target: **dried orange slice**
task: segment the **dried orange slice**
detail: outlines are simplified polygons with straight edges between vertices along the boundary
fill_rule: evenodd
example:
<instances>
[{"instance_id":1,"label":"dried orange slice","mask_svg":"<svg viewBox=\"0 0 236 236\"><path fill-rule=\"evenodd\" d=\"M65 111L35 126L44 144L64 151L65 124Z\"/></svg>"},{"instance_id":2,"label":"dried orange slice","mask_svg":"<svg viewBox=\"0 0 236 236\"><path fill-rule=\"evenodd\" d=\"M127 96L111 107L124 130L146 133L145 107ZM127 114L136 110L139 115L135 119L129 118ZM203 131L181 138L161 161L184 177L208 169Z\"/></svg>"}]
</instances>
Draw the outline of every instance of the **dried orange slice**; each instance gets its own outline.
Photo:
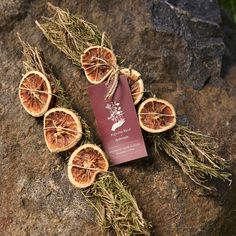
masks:
<instances>
[{"instance_id":1,"label":"dried orange slice","mask_svg":"<svg viewBox=\"0 0 236 236\"><path fill-rule=\"evenodd\" d=\"M68 176L71 183L75 186L79 188L85 188L91 185L95 180L96 175L100 172L103 172L108 170L109 165L104 152L96 145L92 144L84 144L74 151L71 156L68 163Z\"/></svg>"},{"instance_id":2,"label":"dried orange slice","mask_svg":"<svg viewBox=\"0 0 236 236\"><path fill-rule=\"evenodd\" d=\"M82 135L82 128L80 120L76 114L70 110L65 108L61 108L57 107L59 108L53 108L51 109L45 114L44 119L44 136L46 143L48 147L51 152L60 152L65 151L75 146L77 142L81 139Z\"/></svg>"},{"instance_id":3,"label":"dried orange slice","mask_svg":"<svg viewBox=\"0 0 236 236\"><path fill-rule=\"evenodd\" d=\"M120 72L128 77L129 84L131 92L134 102L135 105L139 103L143 96L144 90L144 84L142 79L140 78L141 74L137 71L133 69L125 68L123 69L121 69Z\"/></svg>"},{"instance_id":4,"label":"dried orange slice","mask_svg":"<svg viewBox=\"0 0 236 236\"><path fill-rule=\"evenodd\" d=\"M83 54L81 56L81 64L85 72L85 74L88 80L93 84L97 84L105 80L111 73L116 65L116 57L113 52L109 49L105 47L97 46L92 46L85 50Z\"/></svg>"},{"instance_id":5,"label":"dried orange slice","mask_svg":"<svg viewBox=\"0 0 236 236\"><path fill-rule=\"evenodd\" d=\"M21 103L25 110L30 114L35 117L39 117L43 115L48 110L51 100L52 96L50 83L49 82L45 75L38 71L30 71L24 75L20 83L19 88L19 95Z\"/></svg>"},{"instance_id":6,"label":"dried orange slice","mask_svg":"<svg viewBox=\"0 0 236 236\"><path fill-rule=\"evenodd\" d=\"M176 114L173 106L168 102L164 100L155 98L149 98L140 104L138 112L139 121L141 128L148 132L153 133L158 133L163 132L174 127L176 123Z\"/></svg>"}]
</instances>

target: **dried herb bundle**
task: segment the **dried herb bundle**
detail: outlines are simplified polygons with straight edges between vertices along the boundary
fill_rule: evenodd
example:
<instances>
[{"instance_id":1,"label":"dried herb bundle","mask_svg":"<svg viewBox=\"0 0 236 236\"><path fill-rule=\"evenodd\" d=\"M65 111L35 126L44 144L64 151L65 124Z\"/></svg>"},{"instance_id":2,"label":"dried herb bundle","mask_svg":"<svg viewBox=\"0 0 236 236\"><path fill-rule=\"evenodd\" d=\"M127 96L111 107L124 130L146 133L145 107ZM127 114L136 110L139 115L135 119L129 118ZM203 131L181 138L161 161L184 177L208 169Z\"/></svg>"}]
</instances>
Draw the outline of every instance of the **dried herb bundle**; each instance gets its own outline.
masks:
<instances>
[{"instance_id":1,"label":"dried herb bundle","mask_svg":"<svg viewBox=\"0 0 236 236\"><path fill-rule=\"evenodd\" d=\"M99 176L99 178L94 184L87 192L97 199L96 200L95 206L97 210L99 218L100 223L103 228L105 233L108 234L111 230L115 231L116 235L122 236L131 235L150 235L149 231L150 225L147 221L144 220L142 213L139 209L136 201L130 192L126 190L126 186L120 181L119 181L114 173L106 173ZM126 223L129 222L129 224Z\"/></svg>"},{"instance_id":2,"label":"dried herb bundle","mask_svg":"<svg viewBox=\"0 0 236 236\"><path fill-rule=\"evenodd\" d=\"M96 26L90 23L83 20L83 19L72 14L68 11L65 11L48 3L49 10L54 14L52 18L43 17L40 23L36 21L36 23L43 32L47 39L49 40L72 60L76 65L81 66L80 61L80 57L84 50L91 46L97 45L101 45L102 39L102 35ZM110 43L106 37L104 37L103 45L111 49L112 48Z\"/></svg>"},{"instance_id":3,"label":"dried herb bundle","mask_svg":"<svg viewBox=\"0 0 236 236\"><path fill-rule=\"evenodd\" d=\"M55 97L55 102L54 106L57 107L64 107L70 109L74 111L80 119L81 121L84 132L83 138L81 139L80 144L88 143L93 142L92 137L89 126L83 118L79 116L77 112L73 110L69 97L66 95L65 91L62 86L60 80L56 79L56 78L52 72L51 68L49 66L45 61L43 54L41 51L39 51L37 47L33 47L29 44L21 39L19 34L18 33L18 37L21 43L23 50L23 54L24 58L23 65L26 72L28 72L32 70L36 70L41 72L46 75L46 76L49 80L52 87L53 96Z\"/></svg>"},{"instance_id":4,"label":"dried herb bundle","mask_svg":"<svg viewBox=\"0 0 236 236\"><path fill-rule=\"evenodd\" d=\"M193 181L202 186L209 189L205 184L208 176L230 181L231 174L223 171L226 166L225 160L218 156L211 145L209 139L207 142L205 136L197 132L191 131L185 127L180 126L176 126L173 130L163 133L163 135L150 135L151 139L153 139L156 147L165 151L169 156L173 157L183 170ZM75 63L80 66L80 56L85 48L94 44L101 45L102 34L97 29L97 27L68 12L61 9L50 4L50 9L54 12L54 16L50 18L43 18L41 22L42 23L36 22L39 27L47 38L50 41L54 44L70 58ZM107 39L106 38L106 47L113 48ZM81 23L82 21L85 27L81 27ZM70 35L70 40L68 40L68 35ZM78 34L74 33L76 32L81 32Z\"/></svg>"},{"instance_id":5,"label":"dried herb bundle","mask_svg":"<svg viewBox=\"0 0 236 236\"><path fill-rule=\"evenodd\" d=\"M141 233L145 235L149 235L148 230L148 225L144 219L141 212L138 207L135 199L123 184L117 178L114 172L104 172L93 185L83 192L87 200L91 202L96 202L94 206L98 214L99 224L101 228L105 230L104 226L111 228L116 232L120 233L116 235L130 235L134 233ZM45 62L43 55L38 49L21 40L19 35L19 39L22 45L23 49L24 60L23 64L26 71L27 72L31 70L37 70L45 74L52 84L54 89L53 88L56 98L56 106L65 106L70 109L72 109L70 99L65 94L65 92L58 79L55 78L50 68ZM93 143L93 139L91 135L89 127L85 120L81 119L82 126L84 131L83 139L80 145L87 143Z\"/></svg>"},{"instance_id":6,"label":"dried herb bundle","mask_svg":"<svg viewBox=\"0 0 236 236\"><path fill-rule=\"evenodd\" d=\"M231 174L223 170L227 167L227 162L216 153L214 146L213 148L212 138L204 135L199 132L192 131L188 128L184 126L176 125L174 128L166 132L159 134L150 135L150 138L153 139L155 150L160 149L166 153L176 161L182 169L184 173L190 177L194 182L203 187L210 190L213 187L210 187L205 184L207 181L207 177L213 178L212 177L231 182L230 178Z\"/></svg>"}]
</instances>

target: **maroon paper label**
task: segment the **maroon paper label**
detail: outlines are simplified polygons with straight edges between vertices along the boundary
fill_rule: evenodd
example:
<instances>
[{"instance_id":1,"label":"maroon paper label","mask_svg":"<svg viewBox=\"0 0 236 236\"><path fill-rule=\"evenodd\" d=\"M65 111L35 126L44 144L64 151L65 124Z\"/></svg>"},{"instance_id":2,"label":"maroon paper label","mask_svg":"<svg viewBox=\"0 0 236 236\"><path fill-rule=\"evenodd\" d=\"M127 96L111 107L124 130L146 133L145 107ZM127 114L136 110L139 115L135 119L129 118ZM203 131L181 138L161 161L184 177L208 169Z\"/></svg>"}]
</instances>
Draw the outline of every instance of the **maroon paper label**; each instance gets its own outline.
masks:
<instances>
[{"instance_id":1,"label":"maroon paper label","mask_svg":"<svg viewBox=\"0 0 236 236\"><path fill-rule=\"evenodd\" d=\"M141 158L147 156L147 152L138 120L132 97L126 76L120 76L118 86L112 100L106 100L104 99L108 90L105 82L101 83L97 85L90 86L88 89L90 99L95 116L98 129L102 142L105 151L113 164L118 164Z\"/></svg>"}]
</instances>

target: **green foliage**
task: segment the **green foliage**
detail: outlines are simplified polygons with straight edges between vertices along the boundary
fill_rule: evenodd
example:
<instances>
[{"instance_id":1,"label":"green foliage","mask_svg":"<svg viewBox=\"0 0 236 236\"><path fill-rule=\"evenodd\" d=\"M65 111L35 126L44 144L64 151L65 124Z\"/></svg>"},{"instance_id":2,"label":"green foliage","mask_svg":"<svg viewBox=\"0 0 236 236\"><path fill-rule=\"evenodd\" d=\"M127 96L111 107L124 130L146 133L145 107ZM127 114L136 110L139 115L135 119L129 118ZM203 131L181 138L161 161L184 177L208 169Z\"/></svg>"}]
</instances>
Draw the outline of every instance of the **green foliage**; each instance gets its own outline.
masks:
<instances>
[{"instance_id":1,"label":"green foliage","mask_svg":"<svg viewBox=\"0 0 236 236\"><path fill-rule=\"evenodd\" d=\"M235 23L236 23L236 1L234 0L219 0L219 2L220 6L224 8L229 11L232 15Z\"/></svg>"}]
</instances>

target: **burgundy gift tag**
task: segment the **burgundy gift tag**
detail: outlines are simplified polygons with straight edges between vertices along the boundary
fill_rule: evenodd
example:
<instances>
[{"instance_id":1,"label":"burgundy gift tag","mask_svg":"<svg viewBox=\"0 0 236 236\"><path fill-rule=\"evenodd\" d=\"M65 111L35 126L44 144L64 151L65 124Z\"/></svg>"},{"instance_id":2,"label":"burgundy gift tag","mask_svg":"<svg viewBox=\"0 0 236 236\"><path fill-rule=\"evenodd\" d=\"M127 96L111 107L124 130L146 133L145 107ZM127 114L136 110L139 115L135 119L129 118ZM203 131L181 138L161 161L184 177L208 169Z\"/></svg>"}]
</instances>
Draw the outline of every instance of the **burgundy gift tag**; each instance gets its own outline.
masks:
<instances>
[{"instance_id":1,"label":"burgundy gift tag","mask_svg":"<svg viewBox=\"0 0 236 236\"><path fill-rule=\"evenodd\" d=\"M104 150L108 154L110 161L114 164L118 164L141 158L147 156L147 152L138 120L132 97L126 76L120 76L118 86L116 91L111 101L104 99L108 90L108 89L104 82L97 85L90 86L88 89L90 99L95 116L98 129L102 142Z\"/></svg>"}]
</instances>

